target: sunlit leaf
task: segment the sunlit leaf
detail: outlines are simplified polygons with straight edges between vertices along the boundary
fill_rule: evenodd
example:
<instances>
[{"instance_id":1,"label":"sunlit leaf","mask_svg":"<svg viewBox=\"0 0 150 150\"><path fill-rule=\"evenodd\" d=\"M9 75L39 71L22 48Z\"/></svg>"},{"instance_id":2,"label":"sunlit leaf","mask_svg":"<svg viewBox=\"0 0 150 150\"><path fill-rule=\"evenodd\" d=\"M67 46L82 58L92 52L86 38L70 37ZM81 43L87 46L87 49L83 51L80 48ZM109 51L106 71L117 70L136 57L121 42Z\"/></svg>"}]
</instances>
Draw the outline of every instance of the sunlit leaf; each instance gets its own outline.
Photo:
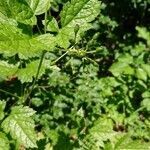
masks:
<instances>
[{"instance_id":1,"label":"sunlit leaf","mask_svg":"<svg viewBox=\"0 0 150 150\"><path fill-rule=\"evenodd\" d=\"M3 121L2 126L2 127L6 133L10 133L13 138L14 138L21 144L28 148L31 147L31 148L36 147L37 147L36 142L36 135L34 131L34 122L32 118L30 117L36 112L31 109L32 108L20 106L17 106L13 107L10 115Z\"/></svg>"}]
</instances>

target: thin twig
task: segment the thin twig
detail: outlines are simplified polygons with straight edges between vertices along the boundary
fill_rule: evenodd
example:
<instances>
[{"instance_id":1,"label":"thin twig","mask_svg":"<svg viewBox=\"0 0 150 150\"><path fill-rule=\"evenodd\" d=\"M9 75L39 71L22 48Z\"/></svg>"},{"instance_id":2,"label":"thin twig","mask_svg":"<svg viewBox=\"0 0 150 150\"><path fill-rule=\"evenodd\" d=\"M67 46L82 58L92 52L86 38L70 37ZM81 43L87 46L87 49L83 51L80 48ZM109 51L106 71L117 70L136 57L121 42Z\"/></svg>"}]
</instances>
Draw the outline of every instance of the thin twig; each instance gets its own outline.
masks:
<instances>
[{"instance_id":1,"label":"thin twig","mask_svg":"<svg viewBox=\"0 0 150 150\"><path fill-rule=\"evenodd\" d=\"M67 54L68 54L69 51L66 51L65 53L55 60L50 64L53 65L59 61L61 59Z\"/></svg>"},{"instance_id":2,"label":"thin twig","mask_svg":"<svg viewBox=\"0 0 150 150\"><path fill-rule=\"evenodd\" d=\"M0 89L0 92L10 95L19 99L20 99L20 97L9 92L4 90Z\"/></svg>"}]
</instances>

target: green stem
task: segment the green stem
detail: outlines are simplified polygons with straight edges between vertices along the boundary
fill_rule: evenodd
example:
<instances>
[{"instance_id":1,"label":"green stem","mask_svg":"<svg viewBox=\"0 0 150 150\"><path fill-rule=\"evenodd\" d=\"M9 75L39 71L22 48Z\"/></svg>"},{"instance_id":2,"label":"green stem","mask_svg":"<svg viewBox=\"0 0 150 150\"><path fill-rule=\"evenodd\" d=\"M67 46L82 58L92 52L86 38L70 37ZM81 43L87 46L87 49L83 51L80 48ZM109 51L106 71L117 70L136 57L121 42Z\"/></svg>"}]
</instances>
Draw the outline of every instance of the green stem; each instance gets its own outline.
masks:
<instances>
[{"instance_id":1,"label":"green stem","mask_svg":"<svg viewBox=\"0 0 150 150\"><path fill-rule=\"evenodd\" d=\"M68 54L69 51L66 51L66 52L54 61L50 64L53 65L61 59L67 54Z\"/></svg>"},{"instance_id":2,"label":"green stem","mask_svg":"<svg viewBox=\"0 0 150 150\"><path fill-rule=\"evenodd\" d=\"M134 113L132 114L137 113L145 108L143 105L142 107L141 107L133 112Z\"/></svg>"},{"instance_id":3,"label":"green stem","mask_svg":"<svg viewBox=\"0 0 150 150\"><path fill-rule=\"evenodd\" d=\"M44 32L46 35L47 27L47 12L45 12L45 23L44 28Z\"/></svg>"},{"instance_id":4,"label":"green stem","mask_svg":"<svg viewBox=\"0 0 150 150\"><path fill-rule=\"evenodd\" d=\"M35 78L32 85L30 89L25 97L24 102L26 102L33 90L35 86L37 79L38 81L39 72L40 74L40 69L41 69L44 58L46 52L44 51L43 51L40 61L37 71ZM44 32L46 35L47 25L47 10L45 13L45 21ZM29 102L29 107L31 104L31 99Z\"/></svg>"},{"instance_id":5,"label":"green stem","mask_svg":"<svg viewBox=\"0 0 150 150\"><path fill-rule=\"evenodd\" d=\"M37 80L38 80L38 78L42 64L44 59L45 54L45 50L42 54L39 65L37 71L35 78L31 87L29 91L25 97L24 101L26 102L27 98L28 99L34 88ZM30 100L29 102L29 106L30 106L31 102Z\"/></svg>"},{"instance_id":6,"label":"green stem","mask_svg":"<svg viewBox=\"0 0 150 150\"><path fill-rule=\"evenodd\" d=\"M4 90L0 89L0 93L1 92L6 94L17 98L20 99L20 97L9 92Z\"/></svg>"},{"instance_id":7,"label":"green stem","mask_svg":"<svg viewBox=\"0 0 150 150\"><path fill-rule=\"evenodd\" d=\"M34 88L39 75L42 64L44 59L45 53L45 51L44 51L41 57L37 72L36 76L34 80L31 88L30 89L30 90L25 97L24 101L26 102L27 98L28 99ZM69 51L66 52L57 59L54 61L53 61L51 65L53 65L66 55ZM29 107L31 104L31 99L29 102Z\"/></svg>"},{"instance_id":8,"label":"green stem","mask_svg":"<svg viewBox=\"0 0 150 150\"><path fill-rule=\"evenodd\" d=\"M39 33L42 34L42 33L37 23L37 28Z\"/></svg>"}]
</instances>

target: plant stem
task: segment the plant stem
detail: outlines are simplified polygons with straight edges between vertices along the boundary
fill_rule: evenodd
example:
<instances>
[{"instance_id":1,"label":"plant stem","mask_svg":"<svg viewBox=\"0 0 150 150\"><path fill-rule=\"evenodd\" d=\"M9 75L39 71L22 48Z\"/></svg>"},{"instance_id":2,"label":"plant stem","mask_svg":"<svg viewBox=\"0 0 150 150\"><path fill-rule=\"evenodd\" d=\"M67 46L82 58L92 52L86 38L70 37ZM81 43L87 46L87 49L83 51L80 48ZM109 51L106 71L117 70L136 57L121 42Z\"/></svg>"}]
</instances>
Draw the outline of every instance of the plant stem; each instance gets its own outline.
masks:
<instances>
[{"instance_id":1,"label":"plant stem","mask_svg":"<svg viewBox=\"0 0 150 150\"><path fill-rule=\"evenodd\" d=\"M40 71L44 58L46 52L44 51L42 54L38 68L36 76L30 89L24 99L24 101L25 103L27 99L28 99L34 88L39 75ZM53 65L66 55L69 51L66 52L54 61L50 64ZM29 102L29 107L31 104L31 99Z\"/></svg>"},{"instance_id":2,"label":"plant stem","mask_svg":"<svg viewBox=\"0 0 150 150\"><path fill-rule=\"evenodd\" d=\"M20 97L9 92L4 90L0 89L0 92L10 95L19 99L20 99Z\"/></svg>"},{"instance_id":3,"label":"plant stem","mask_svg":"<svg viewBox=\"0 0 150 150\"><path fill-rule=\"evenodd\" d=\"M44 28L44 32L46 35L47 27L47 12L45 12L45 23Z\"/></svg>"},{"instance_id":4,"label":"plant stem","mask_svg":"<svg viewBox=\"0 0 150 150\"><path fill-rule=\"evenodd\" d=\"M39 34L43 34L42 33L37 23L37 28L39 32Z\"/></svg>"},{"instance_id":5,"label":"plant stem","mask_svg":"<svg viewBox=\"0 0 150 150\"><path fill-rule=\"evenodd\" d=\"M45 51L43 51L40 61L37 71L35 78L31 87L29 91L26 96L24 101L26 101L32 92L34 88L39 75L42 64L44 59L45 53ZM29 107L31 103L31 102L30 100L29 103Z\"/></svg>"},{"instance_id":6,"label":"plant stem","mask_svg":"<svg viewBox=\"0 0 150 150\"><path fill-rule=\"evenodd\" d=\"M38 79L38 78L40 71L44 58L46 52L44 51L43 50L42 54L39 65L37 71L36 75L30 90L28 92L26 96L25 97L24 102L26 102L33 90L35 86L36 82ZM44 32L46 35L47 25L47 10L45 13L45 19ZM29 107L31 104L31 99L29 102Z\"/></svg>"},{"instance_id":7,"label":"plant stem","mask_svg":"<svg viewBox=\"0 0 150 150\"><path fill-rule=\"evenodd\" d=\"M53 65L61 59L67 54L68 54L69 51L66 51L66 52L54 61L50 64Z\"/></svg>"}]
</instances>

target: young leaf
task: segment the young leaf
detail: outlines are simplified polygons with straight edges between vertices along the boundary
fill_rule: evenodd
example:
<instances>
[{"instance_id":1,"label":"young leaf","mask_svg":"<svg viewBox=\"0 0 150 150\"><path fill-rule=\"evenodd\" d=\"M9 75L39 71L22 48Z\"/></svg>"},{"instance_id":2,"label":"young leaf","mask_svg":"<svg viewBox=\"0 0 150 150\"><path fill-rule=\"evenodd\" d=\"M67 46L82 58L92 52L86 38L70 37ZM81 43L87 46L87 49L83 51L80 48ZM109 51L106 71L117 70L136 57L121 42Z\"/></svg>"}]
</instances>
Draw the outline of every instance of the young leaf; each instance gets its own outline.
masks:
<instances>
[{"instance_id":1,"label":"young leaf","mask_svg":"<svg viewBox=\"0 0 150 150\"><path fill-rule=\"evenodd\" d=\"M36 112L30 108L26 106L27 107L19 106L15 106L14 108L13 106L11 113L2 123L2 127L6 133L10 133L12 137L13 138L17 140L17 142L23 145L27 148L31 147L29 148L37 147L36 142L36 135L34 131L34 122L32 118L30 117Z\"/></svg>"}]
</instances>

